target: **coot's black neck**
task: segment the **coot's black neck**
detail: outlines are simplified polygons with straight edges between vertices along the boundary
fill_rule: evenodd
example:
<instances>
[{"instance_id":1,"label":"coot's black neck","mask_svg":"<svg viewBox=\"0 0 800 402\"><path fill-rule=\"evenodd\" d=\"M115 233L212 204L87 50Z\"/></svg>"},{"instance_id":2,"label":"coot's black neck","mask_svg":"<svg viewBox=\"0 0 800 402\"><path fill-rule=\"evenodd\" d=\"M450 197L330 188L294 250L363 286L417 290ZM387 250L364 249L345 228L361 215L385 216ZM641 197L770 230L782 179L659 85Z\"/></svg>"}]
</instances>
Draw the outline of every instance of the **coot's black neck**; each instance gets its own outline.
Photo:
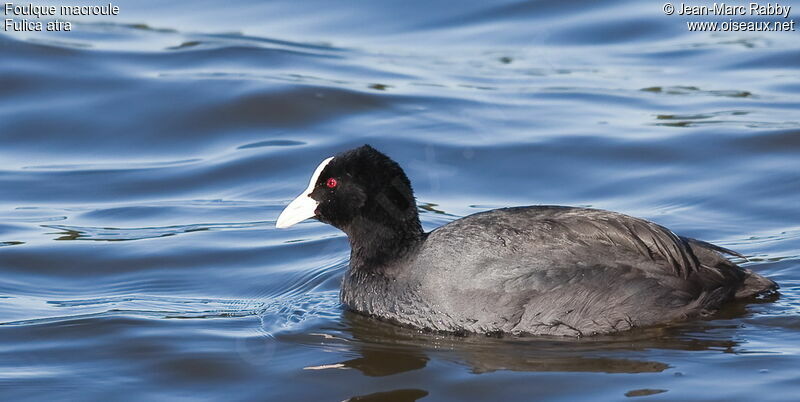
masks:
<instances>
[{"instance_id":1,"label":"coot's black neck","mask_svg":"<svg viewBox=\"0 0 800 402\"><path fill-rule=\"evenodd\" d=\"M358 216L342 230L347 234L351 248L351 256L350 265L351 269L370 271L374 272L380 270L405 257L416 248L425 238L418 216L414 213L413 215L404 220L376 221L363 216Z\"/></svg>"}]
</instances>

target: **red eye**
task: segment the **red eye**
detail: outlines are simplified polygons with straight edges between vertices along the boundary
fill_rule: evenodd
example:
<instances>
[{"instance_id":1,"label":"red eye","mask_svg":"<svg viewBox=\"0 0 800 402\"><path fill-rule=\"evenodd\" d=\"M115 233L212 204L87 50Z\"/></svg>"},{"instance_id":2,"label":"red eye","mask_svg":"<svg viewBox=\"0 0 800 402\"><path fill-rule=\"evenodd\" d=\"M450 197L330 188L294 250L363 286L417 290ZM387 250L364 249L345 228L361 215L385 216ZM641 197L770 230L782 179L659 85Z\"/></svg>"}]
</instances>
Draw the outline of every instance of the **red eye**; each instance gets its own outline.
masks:
<instances>
[{"instance_id":1,"label":"red eye","mask_svg":"<svg viewBox=\"0 0 800 402\"><path fill-rule=\"evenodd\" d=\"M327 187L330 188L335 188L338 184L337 180L334 178L329 178L326 183Z\"/></svg>"}]
</instances>

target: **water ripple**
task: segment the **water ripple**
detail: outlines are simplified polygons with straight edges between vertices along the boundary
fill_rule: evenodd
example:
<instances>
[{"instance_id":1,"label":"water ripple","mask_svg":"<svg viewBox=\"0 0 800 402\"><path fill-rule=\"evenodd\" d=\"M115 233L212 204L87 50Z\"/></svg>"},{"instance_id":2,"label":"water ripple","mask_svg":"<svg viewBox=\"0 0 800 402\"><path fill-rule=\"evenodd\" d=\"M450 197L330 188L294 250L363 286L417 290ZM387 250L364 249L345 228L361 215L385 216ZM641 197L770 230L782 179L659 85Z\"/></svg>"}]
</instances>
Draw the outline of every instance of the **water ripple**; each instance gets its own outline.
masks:
<instances>
[{"instance_id":1,"label":"water ripple","mask_svg":"<svg viewBox=\"0 0 800 402\"><path fill-rule=\"evenodd\" d=\"M360 2L357 8L320 1L191 1L120 0L124 16L76 19L72 32L0 32L0 293L0 387L6 400L66 399L71 400L141 399L276 400L348 400L477 399L609 400L656 394L673 399L755 400L797 394L800 227L798 208L800 132L797 73L800 45L794 32L688 32L685 20L664 15L660 5L635 0L552 2L486 1ZM611 209L651 219L685 235L718 243L748 255L746 267L775 279L782 287L778 297L729 305L714 317L607 337L574 340L460 337L409 330L343 310L337 294L350 250L340 231L312 220L283 231L274 228L274 218L305 185L314 166L325 157L366 142L384 150L404 166L415 188L424 228L431 229L470 213L513 205L562 204Z\"/></svg>"},{"instance_id":2,"label":"water ripple","mask_svg":"<svg viewBox=\"0 0 800 402\"><path fill-rule=\"evenodd\" d=\"M63 231L55 234L60 236L54 240L80 240L103 241L125 241L157 238L202 231L209 231L241 229L262 229L274 226L274 221L260 221L258 222L232 223L217 223L182 225L159 227L127 228L99 227L85 227L62 225L41 225L45 227Z\"/></svg>"}]
</instances>

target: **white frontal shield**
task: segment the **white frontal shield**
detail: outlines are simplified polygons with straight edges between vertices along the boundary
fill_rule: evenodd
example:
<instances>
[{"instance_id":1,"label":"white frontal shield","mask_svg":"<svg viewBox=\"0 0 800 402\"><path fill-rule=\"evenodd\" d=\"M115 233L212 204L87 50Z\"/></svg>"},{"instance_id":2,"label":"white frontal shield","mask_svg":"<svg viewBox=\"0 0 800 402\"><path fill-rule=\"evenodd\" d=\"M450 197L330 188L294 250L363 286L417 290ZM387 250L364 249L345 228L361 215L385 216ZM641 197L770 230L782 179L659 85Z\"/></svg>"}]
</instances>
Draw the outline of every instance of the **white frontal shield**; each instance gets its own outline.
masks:
<instances>
[{"instance_id":1,"label":"white frontal shield","mask_svg":"<svg viewBox=\"0 0 800 402\"><path fill-rule=\"evenodd\" d=\"M314 172L309 183L307 188L298 196L292 201L288 205L280 214L276 222L276 228L287 228L304 220L314 217L316 208L318 204L316 200L312 199L310 195L321 173L334 157L329 157L321 162Z\"/></svg>"}]
</instances>

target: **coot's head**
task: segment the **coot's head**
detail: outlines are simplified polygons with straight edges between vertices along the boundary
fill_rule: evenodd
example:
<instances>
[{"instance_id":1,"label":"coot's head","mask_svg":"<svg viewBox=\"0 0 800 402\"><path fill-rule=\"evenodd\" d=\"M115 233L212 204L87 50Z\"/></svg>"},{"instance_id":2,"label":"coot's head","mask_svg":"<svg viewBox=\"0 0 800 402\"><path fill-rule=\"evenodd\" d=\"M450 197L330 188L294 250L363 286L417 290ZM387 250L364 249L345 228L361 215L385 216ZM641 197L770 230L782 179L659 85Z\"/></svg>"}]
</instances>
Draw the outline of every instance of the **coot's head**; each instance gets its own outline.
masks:
<instances>
[{"instance_id":1,"label":"coot's head","mask_svg":"<svg viewBox=\"0 0 800 402\"><path fill-rule=\"evenodd\" d=\"M316 168L306 189L285 208L278 218L276 228L287 228L306 219L315 218L339 228L349 235L363 233L388 232L384 234L406 235L422 233L412 189L409 180L399 165L387 156L368 145L364 145L341 153L326 159Z\"/></svg>"}]
</instances>

